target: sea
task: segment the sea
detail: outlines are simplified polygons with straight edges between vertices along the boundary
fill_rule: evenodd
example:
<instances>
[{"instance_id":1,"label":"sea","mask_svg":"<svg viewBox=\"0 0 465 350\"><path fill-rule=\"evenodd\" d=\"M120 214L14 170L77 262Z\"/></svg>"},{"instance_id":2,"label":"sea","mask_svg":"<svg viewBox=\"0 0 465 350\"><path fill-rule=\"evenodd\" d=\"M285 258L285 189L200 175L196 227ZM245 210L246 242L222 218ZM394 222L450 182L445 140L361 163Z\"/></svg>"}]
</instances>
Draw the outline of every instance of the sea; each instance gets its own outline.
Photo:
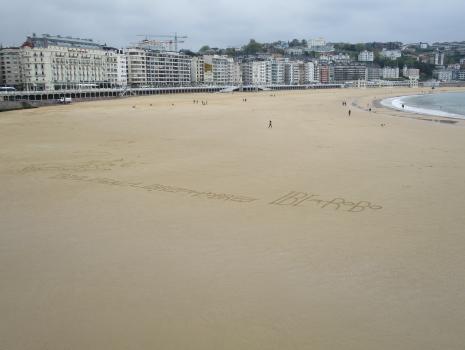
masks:
<instances>
[{"instance_id":1,"label":"sea","mask_svg":"<svg viewBox=\"0 0 465 350\"><path fill-rule=\"evenodd\" d=\"M450 118L465 119L465 92L451 92L449 93L431 93L419 95L395 97L396 98L390 98L382 101L382 104L387 107L393 108L398 110L402 110L414 113L438 116Z\"/></svg>"}]
</instances>

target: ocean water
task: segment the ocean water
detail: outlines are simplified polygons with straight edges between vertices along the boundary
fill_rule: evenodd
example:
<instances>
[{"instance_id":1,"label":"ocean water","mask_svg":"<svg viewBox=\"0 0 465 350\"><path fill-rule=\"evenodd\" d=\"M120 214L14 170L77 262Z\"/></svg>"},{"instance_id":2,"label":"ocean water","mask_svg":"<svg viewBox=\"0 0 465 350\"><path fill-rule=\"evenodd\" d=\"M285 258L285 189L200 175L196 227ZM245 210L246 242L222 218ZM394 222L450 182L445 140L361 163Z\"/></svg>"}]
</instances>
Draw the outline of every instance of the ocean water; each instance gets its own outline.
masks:
<instances>
[{"instance_id":1,"label":"ocean water","mask_svg":"<svg viewBox=\"0 0 465 350\"><path fill-rule=\"evenodd\" d=\"M400 110L404 110L410 112L438 116L453 118L465 119L465 92L453 92L449 93L435 93L419 95L398 97L389 99L383 101L383 105ZM404 108L401 107L403 103Z\"/></svg>"}]
</instances>

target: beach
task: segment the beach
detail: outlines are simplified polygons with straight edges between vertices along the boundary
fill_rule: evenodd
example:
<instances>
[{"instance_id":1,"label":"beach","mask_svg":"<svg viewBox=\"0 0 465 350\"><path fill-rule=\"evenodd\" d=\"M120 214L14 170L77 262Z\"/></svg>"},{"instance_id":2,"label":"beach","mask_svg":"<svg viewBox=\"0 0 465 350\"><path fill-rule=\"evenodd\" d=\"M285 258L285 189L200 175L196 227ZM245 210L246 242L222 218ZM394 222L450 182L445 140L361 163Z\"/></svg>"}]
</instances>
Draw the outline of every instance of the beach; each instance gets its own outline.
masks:
<instances>
[{"instance_id":1,"label":"beach","mask_svg":"<svg viewBox=\"0 0 465 350\"><path fill-rule=\"evenodd\" d=\"M409 95L385 99L379 102L381 105L389 108L405 112L421 115L426 115L450 119L465 119L465 105L462 103L465 98L464 93L459 91L457 92L442 93L436 94L432 93L415 95Z\"/></svg>"},{"instance_id":2,"label":"beach","mask_svg":"<svg viewBox=\"0 0 465 350\"><path fill-rule=\"evenodd\" d=\"M378 103L385 98L430 92L426 89L387 88L290 91L268 91L257 93L159 95L90 102L0 113L0 349L358 349L463 349L465 342L465 214L465 122L386 109ZM435 89L441 91L465 91L458 89Z\"/></svg>"}]
</instances>

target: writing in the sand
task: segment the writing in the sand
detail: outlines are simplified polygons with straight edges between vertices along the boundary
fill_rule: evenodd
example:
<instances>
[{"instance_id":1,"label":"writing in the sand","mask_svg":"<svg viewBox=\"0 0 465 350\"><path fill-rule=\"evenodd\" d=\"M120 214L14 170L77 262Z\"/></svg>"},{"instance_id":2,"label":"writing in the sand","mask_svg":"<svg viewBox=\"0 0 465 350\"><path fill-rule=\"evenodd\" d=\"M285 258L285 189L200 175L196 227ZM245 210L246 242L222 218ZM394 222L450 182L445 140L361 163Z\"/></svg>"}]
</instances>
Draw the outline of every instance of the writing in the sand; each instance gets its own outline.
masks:
<instances>
[{"instance_id":1,"label":"writing in the sand","mask_svg":"<svg viewBox=\"0 0 465 350\"><path fill-rule=\"evenodd\" d=\"M131 182L100 177L96 178L81 175L65 174L60 174L50 178L54 179L58 179L80 181L108 185L146 190L147 191L157 191L170 193L183 194L193 198L201 198L205 199L229 201L243 203L248 203L258 200L255 198L230 194L199 191L167 185L153 184L148 185L138 182Z\"/></svg>"},{"instance_id":2,"label":"writing in the sand","mask_svg":"<svg viewBox=\"0 0 465 350\"><path fill-rule=\"evenodd\" d=\"M82 175L68 174L59 174L50 178L57 179L69 180L100 184L114 186L145 190L150 192L155 191L184 195L190 198L194 198L235 202L242 203L251 203L259 199L246 196L211 192L200 191L168 185L154 184L147 185L140 182L132 182L101 177L91 177ZM374 211L382 209L382 206L374 204L368 201L349 201L344 198L339 197L331 199L325 199L316 194L293 191L267 204L277 206L300 207L305 206L310 203L322 209L331 209L337 211L344 212L357 213L367 211Z\"/></svg>"},{"instance_id":3,"label":"writing in the sand","mask_svg":"<svg viewBox=\"0 0 465 350\"><path fill-rule=\"evenodd\" d=\"M338 211L345 211L353 213L362 212L366 210L378 210L382 209L382 206L376 205L368 201L348 201L343 198L335 198L328 200L321 198L320 195L303 192L293 191L269 203L270 205L285 206L289 206L293 207L302 206L307 203L312 203L322 209L332 209Z\"/></svg>"}]
</instances>

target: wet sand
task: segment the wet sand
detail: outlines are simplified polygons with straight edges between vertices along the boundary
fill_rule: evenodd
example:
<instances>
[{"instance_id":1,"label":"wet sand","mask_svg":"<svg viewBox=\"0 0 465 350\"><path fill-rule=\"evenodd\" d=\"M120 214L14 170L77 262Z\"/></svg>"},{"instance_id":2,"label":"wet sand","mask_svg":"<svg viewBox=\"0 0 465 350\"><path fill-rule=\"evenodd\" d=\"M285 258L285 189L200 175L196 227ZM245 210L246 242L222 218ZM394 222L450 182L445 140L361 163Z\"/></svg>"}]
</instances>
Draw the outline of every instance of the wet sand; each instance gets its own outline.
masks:
<instances>
[{"instance_id":1,"label":"wet sand","mask_svg":"<svg viewBox=\"0 0 465 350\"><path fill-rule=\"evenodd\" d=\"M359 349L463 349L465 344L465 122L448 124L398 116L402 113L374 106L374 101L389 96L418 93L419 89L346 89L342 90L153 96L0 113L0 349Z\"/></svg>"}]
</instances>

